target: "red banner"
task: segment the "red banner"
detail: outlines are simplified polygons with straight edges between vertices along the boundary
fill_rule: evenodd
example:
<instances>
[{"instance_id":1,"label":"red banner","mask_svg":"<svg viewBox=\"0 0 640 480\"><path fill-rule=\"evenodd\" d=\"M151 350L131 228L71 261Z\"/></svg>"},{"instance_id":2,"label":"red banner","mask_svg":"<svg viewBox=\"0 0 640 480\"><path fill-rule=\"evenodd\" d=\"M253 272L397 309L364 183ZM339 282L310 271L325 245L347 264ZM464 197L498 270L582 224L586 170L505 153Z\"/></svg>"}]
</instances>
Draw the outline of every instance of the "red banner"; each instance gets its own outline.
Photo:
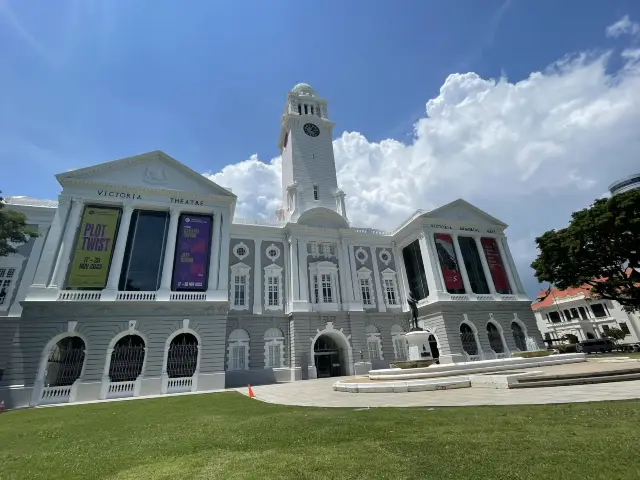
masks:
<instances>
[{"instance_id":1,"label":"red banner","mask_svg":"<svg viewBox=\"0 0 640 480\"><path fill-rule=\"evenodd\" d=\"M482 237L481 242L483 249L491 274L496 291L502 294L512 294L507 276L496 239L487 237Z\"/></svg>"},{"instance_id":2,"label":"red banner","mask_svg":"<svg viewBox=\"0 0 640 480\"><path fill-rule=\"evenodd\" d=\"M463 284L454 247L453 240L449 234L434 234L435 244L441 268L444 276L445 286L448 291L457 291L464 290Z\"/></svg>"}]
</instances>

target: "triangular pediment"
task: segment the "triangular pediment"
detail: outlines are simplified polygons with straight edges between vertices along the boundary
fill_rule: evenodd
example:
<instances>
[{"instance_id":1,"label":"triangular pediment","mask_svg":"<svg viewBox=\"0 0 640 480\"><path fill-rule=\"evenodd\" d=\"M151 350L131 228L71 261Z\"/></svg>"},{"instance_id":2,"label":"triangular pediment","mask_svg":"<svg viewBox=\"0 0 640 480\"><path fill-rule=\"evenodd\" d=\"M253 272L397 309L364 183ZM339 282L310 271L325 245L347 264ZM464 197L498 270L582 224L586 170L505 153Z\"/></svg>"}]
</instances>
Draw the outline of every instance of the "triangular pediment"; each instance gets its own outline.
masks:
<instances>
[{"instance_id":1,"label":"triangular pediment","mask_svg":"<svg viewBox=\"0 0 640 480\"><path fill-rule=\"evenodd\" d=\"M507 228L506 224L464 200L459 199L452 202L427 213L425 217L434 221L441 220L451 222L466 223L482 225L489 225L498 227Z\"/></svg>"},{"instance_id":2,"label":"triangular pediment","mask_svg":"<svg viewBox=\"0 0 640 480\"><path fill-rule=\"evenodd\" d=\"M234 194L226 188L220 186L161 151L155 151L58 174L56 177L62 186L84 184L120 186L134 188L188 192L195 195L235 198Z\"/></svg>"}]
</instances>

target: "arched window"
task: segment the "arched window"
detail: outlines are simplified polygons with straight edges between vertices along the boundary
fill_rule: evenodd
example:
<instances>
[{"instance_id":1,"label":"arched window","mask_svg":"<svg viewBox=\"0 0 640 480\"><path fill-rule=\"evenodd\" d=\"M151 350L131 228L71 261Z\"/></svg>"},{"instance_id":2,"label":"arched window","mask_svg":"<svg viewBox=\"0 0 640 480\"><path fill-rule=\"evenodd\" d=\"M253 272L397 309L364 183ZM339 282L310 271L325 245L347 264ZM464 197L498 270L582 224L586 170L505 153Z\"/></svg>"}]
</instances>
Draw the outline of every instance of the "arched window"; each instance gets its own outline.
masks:
<instances>
[{"instance_id":1,"label":"arched window","mask_svg":"<svg viewBox=\"0 0 640 480\"><path fill-rule=\"evenodd\" d=\"M250 338L248 333L242 329L236 329L231 332L229 336L228 357L228 370L248 370L249 366L249 342Z\"/></svg>"},{"instance_id":2,"label":"arched window","mask_svg":"<svg viewBox=\"0 0 640 480\"><path fill-rule=\"evenodd\" d=\"M271 328L266 331L264 336L265 346L265 368L281 368L284 363L284 336L281 330L277 328Z\"/></svg>"},{"instance_id":3,"label":"arched window","mask_svg":"<svg viewBox=\"0 0 640 480\"><path fill-rule=\"evenodd\" d=\"M517 348L521 351L527 351L526 339L526 335L521 326L518 322L513 321L511 324L511 328L514 341Z\"/></svg>"},{"instance_id":4,"label":"arched window","mask_svg":"<svg viewBox=\"0 0 640 480\"><path fill-rule=\"evenodd\" d=\"M198 351L199 347L197 338L192 333L180 333L173 338L170 344L167 355L167 374L169 378L177 378L192 377L196 371L198 359Z\"/></svg>"},{"instance_id":5,"label":"arched window","mask_svg":"<svg viewBox=\"0 0 640 480\"><path fill-rule=\"evenodd\" d=\"M139 335L127 335L118 340L113 349L109 370L109 377L111 382L122 382L135 381L142 372L145 356L145 342Z\"/></svg>"},{"instance_id":6,"label":"arched window","mask_svg":"<svg viewBox=\"0 0 640 480\"><path fill-rule=\"evenodd\" d=\"M477 342L475 334L472 328L466 323L462 323L460 326L460 336L462 345L464 352L470 356L475 356L479 355L479 351Z\"/></svg>"},{"instance_id":7,"label":"arched window","mask_svg":"<svg viewBox=\"0 0 640 480\"><path fill-rule=\"evenodd\" d=\"M85 344L81 337L74 336L68 336L58 341L49 353L44 378L44 387L50 387L71 386L80 377L84 363L85 357Z\"/></svg>"},{"instance_id":8,"label":"arched window","mask_svg":"<svg viewBox=\"0 0 640 480\"><path fill-rule=\"evenodd\" d=\"M392 341L394 349L394 354L395 360L406 360L407 356L407 344L404 330L402 326L398 325L393 325L391 328L391 333Z\"/></svg>"},{"instance_id":9,"label":"arched window","mask_svg":"<svg viewBox=\"0 0 640 480\"><path fill-rule=\"evenodd\" d=\"M501 334L497 326L492 322L488 322L486 327L488 339L490 344L491 349L497 354L504 353L504 346Z\"/></svg>"},{"instance_id":10,"label":"arched window","mask_svg":"<svg viewBox=\"0 0 640 480\"><path fill-rule=\"evenodd\" d=\"M369 360L383 360L382 345L380 337L380 333L377 327L373 325L368 325L365 329L366 336L367 340L367 344L369 355Z\"/></svg>"}]
</instances>

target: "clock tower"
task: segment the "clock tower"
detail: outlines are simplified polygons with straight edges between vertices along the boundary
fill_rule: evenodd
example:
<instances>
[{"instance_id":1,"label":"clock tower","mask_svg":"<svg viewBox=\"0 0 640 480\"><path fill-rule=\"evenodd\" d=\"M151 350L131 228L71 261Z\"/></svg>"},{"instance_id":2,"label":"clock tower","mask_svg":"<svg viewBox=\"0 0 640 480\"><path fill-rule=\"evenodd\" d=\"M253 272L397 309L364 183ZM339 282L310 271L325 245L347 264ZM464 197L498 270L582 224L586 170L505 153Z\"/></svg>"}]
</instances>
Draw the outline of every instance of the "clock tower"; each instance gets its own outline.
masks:
<instances>
[{"instance_id":1,"label":"clock tower","mask_svg":"<svg viewBox=\"0 0 640 480\"><path fill-rule=\"evenodd\" d=\"M288 94L284 112L281 119L281 128L278 143L282 159L282 186L283 204L278 215L282 220L296 222L306 212L312 215L332 214L328 210L339 214L347 226L347 219L343 192L338 188L332 138L334 124L329 120L327 110L327 101L317 95L313 88L307 84L301 83L294 86Z\"/></svg>"}]
</instances>

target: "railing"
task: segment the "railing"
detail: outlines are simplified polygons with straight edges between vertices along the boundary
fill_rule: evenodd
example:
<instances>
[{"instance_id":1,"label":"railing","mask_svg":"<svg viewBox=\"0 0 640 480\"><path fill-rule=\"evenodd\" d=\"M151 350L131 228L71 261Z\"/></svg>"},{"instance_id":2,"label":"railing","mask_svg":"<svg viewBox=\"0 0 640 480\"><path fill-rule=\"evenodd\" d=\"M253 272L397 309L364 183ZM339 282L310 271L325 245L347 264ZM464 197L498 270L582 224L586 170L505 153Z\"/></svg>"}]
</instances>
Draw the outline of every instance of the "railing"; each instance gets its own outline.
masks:
<instances>
[{"instance_id":1,"label":"railing","mask_svg":"<svg viewBox=\"0 0 640 480\"><path fill-rule=\"evenodd\" d=\"M133 396L135 389L135 381L126 381L122 382L110 382L107 394L107 398L117 398Z\"/></svg>"},{"instance_id":2,"label":"railing","mask_svg":"<svg viewBox=\"0 0 640 480\"><path fill-rule=\"evenodd\" d=\"M467 362L479 361L483 359L482 358L481 355L472 355L466 354L467 358Z\"/></svg>"},{"instance_id":3,"label":"railing","mask_svg":"<svg viewBox=\"0 0 640 480\"><path fill-rule=\"evenodd\" d=\"M41 399L40 403L59 403L68 402L70 396L72 387L70 386L58 386L54 387L44 387L42 391Z\"/></svg>"},{"instance_id":4,"label":"railing","mask_svg":"<svg viewBox=\"0 0 640 480\"><path fill-rule=\"evenodd\" d=\"M496 359L503 359L510 358L511 356L511 354L506 352L501 352L503 353L495 353Z\"/></svg>"},{"instance_id":5,"label":"railing","mask_svg":"<svg viewBox=\"0 0 640 480\"><path fill-rule=\"evenodd\" d=\"M235 224L245 225L268 226L280 227L285 225L285 222L283 221L264 219L254 219L238 218L234 218L232 223Z\"/></svg>"},{"instance_id":6,"label":"railing","mask_svg":"<svg viewBox=\"0 0 640 480\"><path fill-rule=\"evenodd\" d=\"M451 295L450 298L453 301L470 301L470 297L467 295Z\"/></svg>"},{"instance_id":7,"label":"railing","mask_svg":"<svg viewBox=\"0 0 640 480\"><path fill-rule=\"evenodd\" d=\"M504 301L516 301L517 299L518 298L514 295L501 295L501 299Z\"/></svg>"},{"instance_id":8,"label":"railing","mask_svg":"<svg viewBox=\"0 0 640 480\"><path fill-rule=\"evenodd\" d=\"M122 291L117 293L116 300L123 301L152 301L156 300L156 296L157 292L136 292Z\"/></svg>"},{"instance_id":9,"label":"railing","mask_svg":"<svg viewBox=\"0 0 640 480\"><path fill-rule=\"evenodd\" d=\"M172 292L170 295L170 300L175 301L204 301L208 298L205 292Z\"/></svg>"},{"instance_id":10,"label":"railing","mask_svg":"<svg viewBox=\"0 0 640 480\"><path fill-rule=\"evenodd\" d=\"M350 229L352 232L373 235L386 236L390 236L393 234L392 233L385 231L371 228L355 227Z\"/></svg>"},{"instance_id":11,"label":"railing","mask_svg":"<svg viewBox=\"0 0 640 480\"><path fill-rule=\"evenodd\" d=\"M492 295L477 295L476 297L477 301L494 301L495 299L496 298Z\"/></svg>"},{"instance_id":12,"label":"railing","mask_svg":"<svg viewBox=\"0 0 640 480\"><path fill-rule=\"evenodd\" d=\"M183 377L181 378L169 378L167 386L167 393L172 393L187 392L191 391L193 383L193 377Z\"/></svg>"},{"instance_id":13,"label":"railing","mask_svg":"<svg viewBox=\"0 0 640 480\"><path fill-rule=\"evenodd\" d=\"M57 300L62 301L99 301L101 298L101 291L82 291L64 290L59 292Z\"/></svg>"}]
</instances>

